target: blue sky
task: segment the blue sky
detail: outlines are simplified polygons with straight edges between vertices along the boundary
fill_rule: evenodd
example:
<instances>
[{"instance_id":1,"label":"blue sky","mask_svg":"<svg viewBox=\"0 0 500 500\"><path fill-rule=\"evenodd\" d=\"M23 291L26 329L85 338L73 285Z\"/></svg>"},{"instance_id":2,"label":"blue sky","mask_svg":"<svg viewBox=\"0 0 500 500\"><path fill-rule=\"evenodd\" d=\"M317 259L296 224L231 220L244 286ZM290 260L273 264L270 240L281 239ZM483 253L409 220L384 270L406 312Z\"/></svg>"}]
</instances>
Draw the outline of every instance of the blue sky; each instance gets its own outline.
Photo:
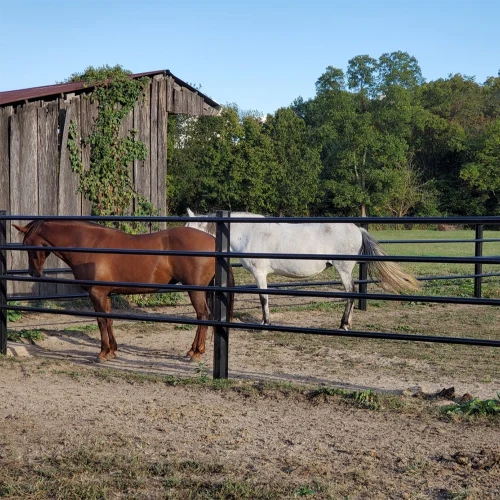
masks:
<instances>
[{"instance_id":1,"label":"blue sky","mask_svg":"<svg viewBox=\"0 0 500 500\"><path fill-rule=\"evenodd\" d=\"M236 103L241 109L272 113L282 106L287 106L297 97L309 98L315 95L315 82L328 65L344 69L352 57L367 54L376 59L382 54L399 50L407 52L418 60L424 77L428 81L458 73L474 76L480 84L489 76L496 76L500 68L500 0L386 0L352 0L348 1L324 0L190 0L0 0L0 91L54 84L87 67L118 64L134 73L167 69L183 80L201 86L201 91L220 103Z\"/></svg>"}]
</instances>

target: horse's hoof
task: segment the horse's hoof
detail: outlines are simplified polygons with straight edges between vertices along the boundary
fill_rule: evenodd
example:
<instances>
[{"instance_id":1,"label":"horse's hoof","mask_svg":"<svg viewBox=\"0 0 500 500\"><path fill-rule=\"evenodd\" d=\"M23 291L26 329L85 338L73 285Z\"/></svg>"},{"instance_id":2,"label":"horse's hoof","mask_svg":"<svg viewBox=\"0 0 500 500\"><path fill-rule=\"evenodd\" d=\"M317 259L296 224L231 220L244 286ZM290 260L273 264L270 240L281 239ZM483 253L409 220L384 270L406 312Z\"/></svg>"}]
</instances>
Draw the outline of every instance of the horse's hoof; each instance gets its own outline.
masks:
<instances>
[{"instance_id":1,"label":"horse's hoof","mask_svg":"<svg viewBox=\"0 0 500 500\"><path fill-rule=\"evenodd\" d=\"M199 363L201 359L200 355L199 354L195 354L191 356L188 361L190 362L188 363Z\"/></svg>"},{"instance_id":2,"label":"horse's hoof","mask_svg":"<svg viewBox=\"0 0 500 500\"><path fill-rule=\"evenodd\" d=\"M97 363L103 363L107 362L107 359L104 357L98 356L95 361Z\"/></svg>"},{"instance_id":3,"label":"horse's hoof","mask_svg":"<svg viewBox=\"0 0 500 500\"><path fill-rule=\"evenodd\" d=\"M349 329L348 325L341 325L339 329L341 330L348 331L349 331Z\"/></svg>"}]
</instances>

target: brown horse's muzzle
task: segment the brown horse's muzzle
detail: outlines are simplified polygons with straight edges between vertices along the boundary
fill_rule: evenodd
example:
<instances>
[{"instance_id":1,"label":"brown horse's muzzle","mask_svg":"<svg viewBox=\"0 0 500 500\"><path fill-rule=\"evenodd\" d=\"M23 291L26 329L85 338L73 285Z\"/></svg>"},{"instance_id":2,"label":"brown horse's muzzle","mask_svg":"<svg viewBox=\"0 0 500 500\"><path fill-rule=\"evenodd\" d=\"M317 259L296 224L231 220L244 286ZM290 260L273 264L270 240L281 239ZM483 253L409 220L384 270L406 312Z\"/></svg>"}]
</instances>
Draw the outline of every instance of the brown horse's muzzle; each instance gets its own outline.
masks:
<instances>
[{"instance_id":1,"label":"brown horse's muzzle","mask_svg":"<svg viewBox=\"0 0 500 500\"><path fill-rule=\"evenodd\" d=\"M31 277L35 277L37 278L42 277L43 273L43 271L39 271L39 270L33 268L29 268L29 273Z\"/></svg>"}]
</instances>

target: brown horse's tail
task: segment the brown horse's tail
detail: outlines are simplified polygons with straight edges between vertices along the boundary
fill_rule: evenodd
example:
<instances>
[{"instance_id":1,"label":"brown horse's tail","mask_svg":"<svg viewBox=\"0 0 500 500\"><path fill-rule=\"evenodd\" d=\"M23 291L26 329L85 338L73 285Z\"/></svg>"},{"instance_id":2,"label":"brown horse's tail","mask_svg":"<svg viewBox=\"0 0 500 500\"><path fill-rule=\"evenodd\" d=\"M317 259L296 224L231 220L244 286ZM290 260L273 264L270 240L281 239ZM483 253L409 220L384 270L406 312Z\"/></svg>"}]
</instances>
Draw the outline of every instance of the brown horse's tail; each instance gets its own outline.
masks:
<instances>
[{"instance_id":1,"label":"brown horse's tail","mask_svg":"<svg viewBox=\"0 0 500 500\"><path fill-rule=\"evenodd\" d=\"M378 280L381 287L386 290L398 293L407 290L417 290L421 288L419 282L412 276L406 273L395 263L388 261L371 261L367 263L368 273L373 280ZM377 242L366 230L360 228L362 235L362 247L360 253L364 255L382 256L386 255Z\"/></svg>"},{"instance_id":2,"label":"brown horse's tail","mask_svg":"<svg viewBox=\"0 0 500 500\"><path fill-rule=\"evenodd\" d=\"M207 301L210 311L211 319L213 319L215 315L215 292L207 292ZM234 304L234 300L235 296L234 292L228 292L228 304L227 304L229 315L229 320L233 322ZM235 284L234 276L231 265L229 268L228 285L234 288ZM215 277L210 281L209 286L213 286L215 282Z\"/></svg>"}]
</instances>

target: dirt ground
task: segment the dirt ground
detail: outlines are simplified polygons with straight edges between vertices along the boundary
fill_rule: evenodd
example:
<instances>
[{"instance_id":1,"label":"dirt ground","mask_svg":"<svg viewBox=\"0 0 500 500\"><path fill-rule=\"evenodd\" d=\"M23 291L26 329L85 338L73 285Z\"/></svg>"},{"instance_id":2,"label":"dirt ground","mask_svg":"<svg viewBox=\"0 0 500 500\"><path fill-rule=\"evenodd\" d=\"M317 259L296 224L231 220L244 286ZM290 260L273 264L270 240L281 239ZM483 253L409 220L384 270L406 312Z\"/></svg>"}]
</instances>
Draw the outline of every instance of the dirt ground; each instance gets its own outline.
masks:
<instances>
[{"instance_id":1,"label":"dirt ground","mask_svg":"<svg viewBox=\"0 0 500 500\"><path fill-rule=\"evenodd\" d=\"M496 348L325 337L231 329L229 371L232 388L220 391L204 384L162 384L161 377L201 380L211 377L213 340L210 336L202 364L188 363L185 357L196 330L172 324L118 321L114 322L119 349L117 359L105 364L94 363L100 341L91 319L30 313L9 327L16 329L41 329L45 338L35 344L9 343L10 358L0 360L0 423L0 471L9 471L8 480L0 481L0 497L23 498L11 485L22 480L13 471L33 471L34 464L69 456L70 450L92 449L96 453L130 454L147 463L190 463L199 465L188 481L229 482L254 485L253 491L269 491L263 498L500 498L500 427L497 419L453 420L441 417L438 406L459 400L466 394L483 399L495 397L500 389L500 354ZM370 306L367 312L355 311L354 328L499 339L500 312L499 308L394 303L389 306ZM338 327L343 306L339 304L314 309L309 300L275 298L272 313L273 324ZM323 387L364 391L369 389L388 397L378 410L363 408L325 393L311 398L311 391ZM109 488L107 498L183 498L182 489L158 483L155 478L127 493ZM259 322L260 314L257 298L236 300L237 322ZM192 309L185 303L176 307L149 309L148 313L193 317ZM194 497L192 491L186 498L252 498L252 493L223 495L219 487L218 495ZM445 388L455 390L448 398L430 397ZM141 378L138 374L162 376L155 379Z\"/></svg>"}]
</instances>

